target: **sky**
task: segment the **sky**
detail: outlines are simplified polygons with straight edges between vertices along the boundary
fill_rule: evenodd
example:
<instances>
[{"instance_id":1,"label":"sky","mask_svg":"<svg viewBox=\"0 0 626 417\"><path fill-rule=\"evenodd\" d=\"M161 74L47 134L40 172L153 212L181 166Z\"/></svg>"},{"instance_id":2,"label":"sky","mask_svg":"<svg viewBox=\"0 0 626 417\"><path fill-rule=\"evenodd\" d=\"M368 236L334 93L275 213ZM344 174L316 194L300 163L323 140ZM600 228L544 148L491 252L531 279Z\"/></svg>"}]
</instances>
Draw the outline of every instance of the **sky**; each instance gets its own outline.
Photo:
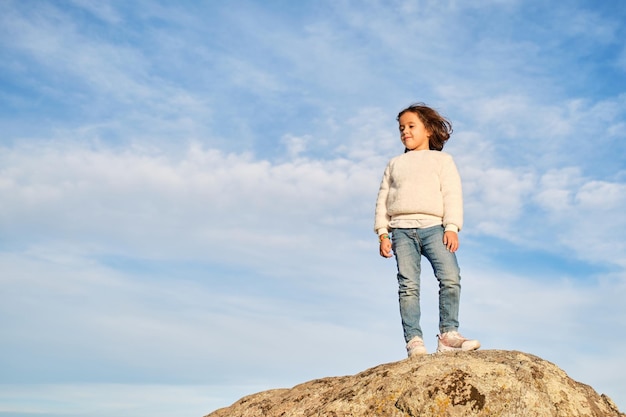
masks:
<instances>
[{"instance_id":1,"label":"sky","mask_svg":"<svg viewBox=\"0 0 626 417\"><path fill-rule=\"evenodd\" d=\"M261 390L290 387L316 378L349 375L406 357L398 308L395 261L380 257L373 227L376 195L387 161L403 151L395 117L412 102L426 102L450 119L455 130L444 150L454 157L463 181L465 221L457 254L462 274L460 333L480 340L484 349L519 350L553 362L573 378L612 398L622 411L626 410L626 331L626 215L626 2L615 0L480 0L469 2L450 0L186 1L0 0L0 417L202 416ZM436 350L438 285L425 261L422 278L422 326L428 351Z\"/></svg>"}]
</instances>

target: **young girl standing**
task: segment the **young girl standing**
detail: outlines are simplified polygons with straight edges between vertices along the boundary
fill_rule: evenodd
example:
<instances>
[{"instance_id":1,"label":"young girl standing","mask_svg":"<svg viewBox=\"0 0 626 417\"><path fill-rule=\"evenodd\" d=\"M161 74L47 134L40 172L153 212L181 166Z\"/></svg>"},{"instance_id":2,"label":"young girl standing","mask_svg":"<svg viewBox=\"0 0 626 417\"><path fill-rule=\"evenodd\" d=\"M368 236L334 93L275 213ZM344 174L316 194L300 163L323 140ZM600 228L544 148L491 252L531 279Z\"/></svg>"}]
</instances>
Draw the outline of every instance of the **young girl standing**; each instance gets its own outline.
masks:
<instances>
[{"instance_id":1,"label":"young girl standing","mask_svg":"<svg viewBox=\"0 0 626 417\"><path fill-rule=\"evenodd\" d=\"M429 260L439 284L439 331L437 352L477 350L481 344L476 340L469 340L458 333L458 319L460 296L460 272L455 253L459 246L458 234L463 224L463 207L461 182L455 163L449 154L441 152L452 131L452 124L436 111L419 102L401 111L397 117L401 140L405 147L405 153L392 159L386 167L377 198L375 220L375 230L379 237L381 256L389 258L395 255L398 273L400 311L408 356L426 354L420 322L420 268L422 254Z\"/></svg>"}]
</instances>

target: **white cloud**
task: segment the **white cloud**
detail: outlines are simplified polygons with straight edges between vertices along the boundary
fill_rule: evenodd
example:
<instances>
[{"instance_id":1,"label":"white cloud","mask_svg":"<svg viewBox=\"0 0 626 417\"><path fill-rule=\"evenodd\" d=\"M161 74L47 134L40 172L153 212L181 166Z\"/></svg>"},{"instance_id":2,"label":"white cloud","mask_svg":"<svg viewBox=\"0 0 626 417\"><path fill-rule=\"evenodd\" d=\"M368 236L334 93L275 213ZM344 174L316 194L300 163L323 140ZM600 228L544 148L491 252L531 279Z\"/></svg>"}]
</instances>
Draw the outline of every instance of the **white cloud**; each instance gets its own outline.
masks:
<instances>
[{"instance_id":1,"label":"white cloud","mask_svg":"<svg viewBox=\"0 0 626 417\"><path fill-rule=\"evenodd\" d=\"M612 183L604 181L592 181L586 183L579 191L576 196L577 203L582 210L592 210L596 211L601 210L615 211L621 209L626 206L626 184L616 183Z\"/></svg>"},{"instance_id":2,"label":"white cloud","mask_svg":"<svg viewBox=\"0 0 626 417\"><path fill-rule=\"evenodd\" d=\"M165 417L175 415L189 417L196 417L204 415L223 405L225 401L236 400L231 392L241 388L252 390L265 388L261 386L238 387L202 385L176 385L106 384L51 384L11 385L0 385L0 412L16 416L25 415L104 417L112 415L161 416Z\"/></svg>"},{"instance_id":3,"label":"white cloud","mask_svg":"<svg viewBox=\"0 0 626 417\"><path fill-rule=\"evenodd\" d=\"M524 209L527 198L532 194L535 183L535 173L496 167L485 170L466 169L464 182L465 188L464 196L466 208L470 217L475 223L472 228L478 232L497 236L510 234L513 227L517 227L517 222Z\"/></svg>"},{"instance_id":4,"label":"white cloud","mask_svg":"<svg viewBox=\"0 0 626 417\"><path fill-rule=\"evenodd\" d=\"M573 167L547 171L541 178L539 182L539 187L535 196L535 200L539 206L554 213L562 213L572 204L575 190L581 186L582 181L580 169Z\"/></svg>"},{"instance_id":5,"label":"white cloud","mask_svg":"<svg viewBox=\"0 0 626 417\"><path fill-rule=\"evenodd\" d=\"M312 139L309 137L299 137L291 135L287 135L281 138L287 149L287 154L290 159L295 159L307 149L307 143Z\"/></svg>"},{"instance_id":6,"label":"white cloud","mask_svg":"<svg viewBox=\"0 0 626 417\"><path fill-rule=\"evenodd\" d=\"M470 166L464 169L465 203L470 233L481 233L507 240L523 247L555 253L560 253L593 263L624 267L626 260L626 248L624 240L615 235L616 231L626 229L626 222L621 214L626 204L626 183L614 181L601 181L583 176L579 168L572 167L550 170L544 173L534 169L488 168L477 169Z\"/></svg>"},{"instance_id":7,"label":"white cloud","mask_svg":"<svg viewBox=\"0 0 626 417\"><path fill-rule=\"evenodd\" d=\"M155 259L233 262L260 269L287 270L297 265L307 256L329 260L339 257L332 249L315 250L308 256L305 251L327 241L327 236L369 235L373 202L379 181L379 169L341 158L329 161L301 159L273 164L267 161L254 159L250 154L228 154L194 145L179 157L138 149L115 150L40 144L37 148L28 146L2 149L0 177L0 198L7 202L0 210L0 222L4 235L13 239L17 247L44 248L51 245L62 250L78 251L81 256L96 257L113 255Z\"/></svg>"}]
</instances>

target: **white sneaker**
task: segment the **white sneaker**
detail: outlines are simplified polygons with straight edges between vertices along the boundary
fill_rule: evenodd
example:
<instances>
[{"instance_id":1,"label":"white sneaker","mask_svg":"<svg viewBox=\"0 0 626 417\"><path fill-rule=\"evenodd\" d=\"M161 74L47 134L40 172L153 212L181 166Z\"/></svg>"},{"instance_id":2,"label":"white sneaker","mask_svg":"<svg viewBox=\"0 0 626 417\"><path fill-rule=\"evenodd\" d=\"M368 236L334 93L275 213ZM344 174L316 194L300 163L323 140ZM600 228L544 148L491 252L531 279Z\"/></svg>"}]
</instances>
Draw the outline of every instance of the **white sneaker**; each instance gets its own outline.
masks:
<instances>
[{"instance_id":1,"label":"white sneaker","mask_svg":"<svg viewBox=\"0 0 626 417\"><path fill-rule=\"evenodd\" d=\"M477 340L470 340L464 337L456 331L450 331L437 336L438 338L438 343L437 352L439 353L455 351L471 351L476 350L480 348L480 342Z\"/></svg>"},{"instance_id":2,"label":"white sneaker","mask_svg":"<svg viewBox=\"0 0 626 417\"><path fill-rule=\"evenodd\" d=\"M427 351L423 342L423 338L416 336L409 341L406 346L407 352L409 357L420 355L426 355Z\"/></svg>"}]
</instances>

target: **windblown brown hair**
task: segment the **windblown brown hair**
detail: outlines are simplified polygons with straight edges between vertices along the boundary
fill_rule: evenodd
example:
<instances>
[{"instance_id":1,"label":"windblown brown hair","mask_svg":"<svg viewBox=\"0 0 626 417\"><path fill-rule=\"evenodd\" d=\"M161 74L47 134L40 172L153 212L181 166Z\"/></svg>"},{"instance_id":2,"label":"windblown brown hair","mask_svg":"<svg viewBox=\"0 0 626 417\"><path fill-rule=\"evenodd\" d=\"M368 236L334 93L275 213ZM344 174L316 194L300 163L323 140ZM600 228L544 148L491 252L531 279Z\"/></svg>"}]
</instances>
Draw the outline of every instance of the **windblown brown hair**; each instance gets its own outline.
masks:
<instances>
[{"instance_id":1,"label":"windblown brown hair","mask_svg":"<svg viewBox=\"0 0 626 417\"><path fill-rule=\"evenodd\" d=\"M397 117L398 122L403 113L412 112L416 114L430 133L429 138L429 149L434 150L441 151L453 131L451 122L441 115L435 110L427 106L423 103L414 103L400 112Z\"/></svg>"}]
</instances>

